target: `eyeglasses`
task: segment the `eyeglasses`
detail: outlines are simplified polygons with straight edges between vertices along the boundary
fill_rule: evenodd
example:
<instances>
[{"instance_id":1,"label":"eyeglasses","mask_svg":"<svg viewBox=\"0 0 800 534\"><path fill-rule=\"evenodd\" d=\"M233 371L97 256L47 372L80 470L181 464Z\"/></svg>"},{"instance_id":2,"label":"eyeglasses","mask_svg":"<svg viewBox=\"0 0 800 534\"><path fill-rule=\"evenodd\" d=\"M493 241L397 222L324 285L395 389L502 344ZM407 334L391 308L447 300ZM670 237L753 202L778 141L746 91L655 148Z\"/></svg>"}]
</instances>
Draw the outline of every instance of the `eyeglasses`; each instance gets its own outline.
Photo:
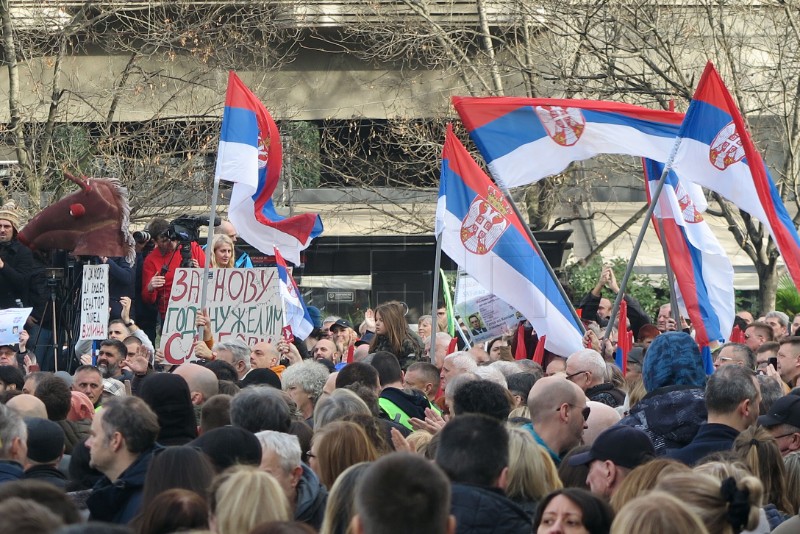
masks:
<instances>
[{"instance_id":1,"label":"eyeglasses","mask_svg":"<svg viewBox=\"0 0 800 534\"><path fill-rule=\"evenodd\" d=\"M565 378L570 381L576 376L585 373L589 373L589 371L579 371L571 374L567 374Z\"/></svg>"},{"instance_id":2,"label":"eyeglasses","mask_svg":"<svg viewBox=\"0 0 800 534\"><path fill-rule=\"evenodd\" d=\"M776 439L787 437L797 433L798 432L790 432L788 433L776 436L773 436L773 439L778 440Z\"/></svg>"},{"instance_id":3,"label":"eyeglasses","mask_svg":"<svg viewBox=\"0 0 800 534\"><path fill-rule=\"evenodd\" d=\"M591 410L590 406L585 406L581 411L584 420L588 420ZM576 405L568 403L566 403L568 406L573 407L577 407ZM560 411L562 407L558 407L555 411Z\"/></svg>"}]
</instances>

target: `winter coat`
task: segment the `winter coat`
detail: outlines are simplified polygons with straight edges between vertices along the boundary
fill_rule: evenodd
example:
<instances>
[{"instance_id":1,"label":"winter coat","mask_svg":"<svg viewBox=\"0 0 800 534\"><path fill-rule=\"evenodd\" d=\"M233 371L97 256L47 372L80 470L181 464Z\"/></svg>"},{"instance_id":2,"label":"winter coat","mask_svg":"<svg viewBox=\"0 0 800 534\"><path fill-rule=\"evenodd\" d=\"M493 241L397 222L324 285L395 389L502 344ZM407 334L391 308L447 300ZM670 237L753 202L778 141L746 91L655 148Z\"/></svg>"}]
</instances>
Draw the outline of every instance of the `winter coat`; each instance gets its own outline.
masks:
<instances>
[{"instance_id":1,"label":"winter coat","mask_svg":"<svg viewBox=\"0 0 800 534\"><path fill-rule=\"evenodd\" d=\"M320 530L323 520L328 494L327 490L321 483L315 473L306 464L301 464L303 469L303 473L296 488L297 495L294 518L297 521L302 522L307 524L316 530Z\"/></svg>"},{"instance_id":2,"label":"winter coat","mask_svg":"<svg viewBox=\"0 0 800 534\"><path fill-rule=\"evenodd\" d=\"M127 524L139 513L142 504L143 488L148 467L156 447L152 447L140 455L120 476L116 481L112 482L105 476L98 481L86 502L88 508L90 512L90 520L101 521L119 524Z\"/></svg>"},{"instance_id":3,"label":"winter coat","mask_svg":"<svg viewBox=\"0 0 800 534\"><path fill-rule=\"evenodd\" d=\"M456 534L520 534L531 533L533 529L532 522L530 518L523 509L507 498L502 490L455 483L451 487L451 513L456 517Z\"/></svg>"}]
</instances>

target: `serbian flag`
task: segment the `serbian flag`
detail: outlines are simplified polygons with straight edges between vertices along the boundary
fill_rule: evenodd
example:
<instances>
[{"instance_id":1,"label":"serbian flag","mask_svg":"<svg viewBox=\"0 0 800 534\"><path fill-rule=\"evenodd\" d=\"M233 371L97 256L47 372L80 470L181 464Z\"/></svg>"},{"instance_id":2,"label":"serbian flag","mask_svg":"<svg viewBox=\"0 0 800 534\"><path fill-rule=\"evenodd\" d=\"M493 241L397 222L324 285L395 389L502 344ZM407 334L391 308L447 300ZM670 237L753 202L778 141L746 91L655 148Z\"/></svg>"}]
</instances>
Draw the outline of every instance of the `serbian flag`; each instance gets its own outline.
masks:
<instances>
[{"instance_id":1,"label":"serbian flag","mask_svg":"<svg viewBox=\"0 0 800 534\"><path fill-rule=\"evenodd\" d=\"M792 221L758 151L755 147L745 126L744 121L734 101L713 65L709 61L700 80L680 131L681 143L672 166L673 170L683 179L689 180L716 192L765 225L780 252L795 285L800 288L800 238Z\"/></svg>"},{"instance_id":2,"label":"serbian flag","mask_svg":"<svg viewBox=\"0 0 800 534\"><path fill-rule=\"evenodd\" d=\"M242 82L235 73L230 71L219 143L215 180L224 180L234 182L228 214L239 235L250 244L265 254L271 254L274 247L279 247L290 262L300 265L300 252L310 244L311 239L321 234L324 229L319 215L307 213L287 218L277 213L271 199L279 181L282 163L282 149L277 125L259 100Z\"/></svg>"},{"instance_id":3,"label":"serbian flag","mask_svg":"<svg viewBox=\"0 0 800 534\"><path fill-rule=\"evenodd\" d=\"M506 188L530 184L562 171L572 162L585 160L600 154L619 154L645 157L666 162L673 146L684 115L675 112L654 110L628 104L591 100L499 97L453 97L453 105L485 160L494 179Z\"/></svg>"},{"instance_id":4,"label":"serbian flag","mask_svg":"<svg viewBox=\"0 0 800 534\"><path fill-rule=\"evenodd\" d=\"M653 214L653 223L661 241L664 245L674 274L677 286L676 296L682 313L690 318L695 332L695 339L700 347L708 346L710 341L723 341L731 331L735 315L734 270L726 253L695 205L693 198L675 172L669 171ZM652 160L643 160L649 202L665 166ZM659 232L658 219L663 229L663 235Z\"/></svg>"},{"instance_id":5,"label":"serbian flag","mask_svg":"<svg viewBox=\"0 0 800 534\"><path fill-rule=\"evenodd\" d=\"M287 264L276 246L273 250L278 271L280 292L283 303L284 311L284 323L286 327L291 329L291 333L300 339L305 340L310 334L314 327L312 319L305 305L298 288L293 278L289 273Z\"/></svg>"},{"instance_id":6,"label":"serbian flag","mask_svg":"<svg viewBox=\"0 0 800 534\"><path fill-rule=\"evenodd\" d=\"M530 321L536 332L547 336L545 349L566 357L582 348L582 326L574 317L570 303L562 297L557 281L548 273L543 260L537 253L521 221L502 193L482 170L448 127L444 148L436 220L436 233L446 254L486 289L516 309Z\"/></svg>"}]
</instances>

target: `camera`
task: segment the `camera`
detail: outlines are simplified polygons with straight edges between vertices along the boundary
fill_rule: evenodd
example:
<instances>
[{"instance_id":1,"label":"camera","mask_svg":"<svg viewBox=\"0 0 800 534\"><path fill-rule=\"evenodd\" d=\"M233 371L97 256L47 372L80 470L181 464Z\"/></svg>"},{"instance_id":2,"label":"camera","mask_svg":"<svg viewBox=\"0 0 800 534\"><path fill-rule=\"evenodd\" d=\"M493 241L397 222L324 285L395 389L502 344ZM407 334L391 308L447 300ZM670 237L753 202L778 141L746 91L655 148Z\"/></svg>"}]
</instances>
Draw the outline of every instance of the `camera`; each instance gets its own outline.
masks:
<instances>
[{"instance_id":1,"label":"camera","mask_svg":"<svg viewBox=\"0 0 800 534\"><path fill-rule=\"evenodd\" d=\"M132 236L136 243L141 244L148 242L151 238L151 234L146 231L134 231Z\"/></svg>"},{"instance_id":2,"label":"camera","mask_svg":"<svg viewBox=\"0 0 800 534\"><path fill-rule=\"evenodd\" d=\"M191 243L199 240L199 227L209 225L210 221L208 217L188 215L182 215L170 222L167 232L167 237L173 241L179 241L181 246L181 262L180 267L187 268L192 268ZM221 223L221 219L215 216L213 224L218 227Z\"/></svg>"}]
</instances>

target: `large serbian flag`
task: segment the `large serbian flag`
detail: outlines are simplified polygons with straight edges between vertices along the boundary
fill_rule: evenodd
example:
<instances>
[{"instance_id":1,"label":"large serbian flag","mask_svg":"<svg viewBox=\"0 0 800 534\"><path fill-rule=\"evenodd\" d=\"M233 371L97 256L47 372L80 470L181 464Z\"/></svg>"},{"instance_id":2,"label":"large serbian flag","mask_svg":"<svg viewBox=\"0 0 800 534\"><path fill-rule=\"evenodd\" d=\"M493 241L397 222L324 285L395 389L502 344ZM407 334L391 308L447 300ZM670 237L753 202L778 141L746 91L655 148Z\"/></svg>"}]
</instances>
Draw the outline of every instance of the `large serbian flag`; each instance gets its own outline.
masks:
<instances>
[{"instance_id":1,"label":"large serbian flag","mask_svg":"<svg viewBox=\"0 0 800 534\"><path fill-rule=\"evenodd\" d=\"M287 218L277 213L271 199L279 181L282 163L282 149L277 125L259 100L244 84L232 70L229 75L218 153L215 180L224 180L234 182L229 209L229 217L241 237L264 254L273 254L273 247L279 247L287 259L297 265L300 261L300 251L308 246L312 238L321 234L324 229L319 215L307 213Z\"/></svg>"},{"instance_id":2,"label":"large serbian flag","mask_svg":"<svg viewBox=\"0 0 800 534\"><path fill-rule=\"evenodd\" d=\"M682 313L690 318L695 332L695 339L700 347L707 347L711 341L726 340L732 329L735 312L735 299L733 282L734 270L723 248L697 208L688 190L674 172L668 172L653 214L653 222L660 239L664 245L678 286L676 296ZM663 172L663 164L645 159L644 167L648 200L651 201L652 195ZM660 219L660 225L655 224Z\"/></svg>"},{"instance_id":3,"label":"large serbian flag","mask_svg":"<svg viewBox=\"0 0 800 534\"><path fill-rule=\"evenodd\" d=\"M494 179L506 189L532 183L564 170L572 162L585 160L601 154L615 154L645 157L657 161L666 162L673 147L684 115L674 112L654 110L628 104L590 100L496 97L453 97L453 105L485 160Z\"/></svg>"},{"instance_id":4,"label":"large serbian flag","mask_svg":"<svg viewBox=\"0 0 800 534\"><path fill-rule=\"evenodd\" d=\"M680 133L682 140L671 168L683 179L689 180L716 192L765 225L777 246L796 286L800 288L800 238L792 221L758 151L752 142L741 115L734 101L713 65L709 61L699 82Z\"/></svg>"},{"instance_id":5,"label":"large serbian flag","mask_svg":"<svg viewBox=\"0 0 800 534\"><path fill-rule=\"evenodd\" d=\"M516 309L526 317L540 336L546 335L545 348L563 357L582 349L582 326L575 317L570 303L563 298L558 286L559 282L550 276L543 259L537 253L522 223L500 190L481 169L453 133L449 127L444 146L436 221L436 233L442 244L442 250L463 269L489 291Z\"/></svg>"}]
</instances>

